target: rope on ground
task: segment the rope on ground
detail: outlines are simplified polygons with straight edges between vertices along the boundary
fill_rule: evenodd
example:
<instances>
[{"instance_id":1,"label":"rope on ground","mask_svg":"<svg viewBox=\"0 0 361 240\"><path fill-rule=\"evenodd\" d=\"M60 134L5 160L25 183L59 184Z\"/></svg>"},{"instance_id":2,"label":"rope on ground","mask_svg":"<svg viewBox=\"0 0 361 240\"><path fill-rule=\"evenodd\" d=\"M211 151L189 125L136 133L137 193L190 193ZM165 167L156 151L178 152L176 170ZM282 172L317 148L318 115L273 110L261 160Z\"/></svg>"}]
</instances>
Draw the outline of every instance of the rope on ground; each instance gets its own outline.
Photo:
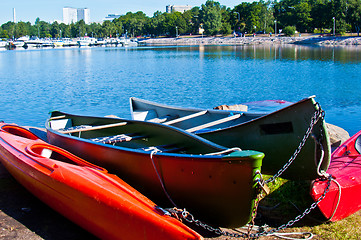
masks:
<instances>
[{"instance_id":1,"label":"rope on ground","mask_svg":"<svg viewBox=\"0 0 361 240\"><path fill-rule=\"evenodd\" d=\"M284 239L293 240L305 239L308 240L313 238L314 237L313 233L309 232L296 232L282 233L276 232L278 233L273 233L265 235L266 236L272 236ZM264 230L269 227L268 226L268 225L261 226L255 225L254 228L255 226L254 230L259 232ZM245 229L249 227L245 226L234 230L242 233L245 231L241 231L241 229ZM300 236L298 237L289 237L291 236Z\"/></svg>"},{"instance_id":2,"label":"rope on ground","mask_svg":"<svg viewBox=\"0 0 361 240\"><path fill-rule=\"evenodd\" d=\"M274 236L279 238L291 240L308 239L312 239L314 235L310 232L295 232L291 233L274 233L269 236ZM289 237L287 236L291 236L292 235L301 235L301 237L299 238ZM308 236L306 239L305 236Z\"/></svg>"}]
</instances>

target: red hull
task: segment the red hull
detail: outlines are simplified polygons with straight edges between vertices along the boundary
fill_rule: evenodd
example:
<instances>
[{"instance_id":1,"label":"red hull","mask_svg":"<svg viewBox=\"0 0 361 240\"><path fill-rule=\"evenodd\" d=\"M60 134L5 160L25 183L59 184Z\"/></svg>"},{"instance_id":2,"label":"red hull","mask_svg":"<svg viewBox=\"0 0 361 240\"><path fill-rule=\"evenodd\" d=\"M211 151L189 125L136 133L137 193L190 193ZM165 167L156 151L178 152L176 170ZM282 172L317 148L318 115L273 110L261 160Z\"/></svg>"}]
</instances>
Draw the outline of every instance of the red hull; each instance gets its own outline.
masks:
<instances>
[{"instance_id":1,"label":"red hull","mask_svg":"<svg viewBox=\"0 0 361 240\"><path fill-rule=\"evenodd\" d=\"M105 169L89 163L61 149L45 143L30 132L15 125L0 124L0 161L14 177L20 183L38 198L69 219L95 235L102 239L203 239L200 235L173 218L164 214L155 204L117 177L108 173ZM51 150L53 158L41 157L40 152L45 148Z\"/></svg>"},{"instance_id":2,"label":"red hull","mask_svg":"<svg viewBox=\"0 0 361 240\"><path fill-rule=\"evenodd\" d=\"M335 180L331 182L330 189L323 200L317 205L325 217L331 221L337 221L347 217L361 209L361 156L359 151L355 148L356 141L360 137L361 131L360 131L349 139L334 151L331 157L331 162L329 167L327 173L332 175ZM311 196L316 201L324 192L327 185L327 181L317 180L312 183L311 190Z\"/></svg>"}]
</instances>

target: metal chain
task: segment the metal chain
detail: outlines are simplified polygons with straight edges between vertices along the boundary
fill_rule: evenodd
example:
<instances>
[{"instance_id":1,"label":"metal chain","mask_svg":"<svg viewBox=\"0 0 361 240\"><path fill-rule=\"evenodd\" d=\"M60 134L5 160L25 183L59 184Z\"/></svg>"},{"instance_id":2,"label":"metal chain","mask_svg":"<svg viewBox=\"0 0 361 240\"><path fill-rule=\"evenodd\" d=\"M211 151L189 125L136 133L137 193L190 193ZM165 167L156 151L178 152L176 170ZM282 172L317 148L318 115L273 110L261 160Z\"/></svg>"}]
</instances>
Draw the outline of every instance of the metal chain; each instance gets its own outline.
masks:
<instances>
[{"instance_id":1,"label":"metal chain","mask_svg":"<svg viewBox=\"0 0 361 240\"><path fill-rule=\"evenodd\" d=\"M311 119L310 125L307 130L303 138L298 147L293 154L286 164L273 176L265 181L266 184L272 182L277 178L291 165L298 155L302 149L310 135L313 129L313 128L320 118L323 119L324 119L324 112L319 104L320 103L316 103L317 110L315 112L312 118Z\"/></svg>"},{"instance_id":2,"label":"metal chain","mask_svg":"<svg viewBox=\"0 0 361 240\"><path fill-rule=\"evenodd\" d=\"M259 233L251 234L249 228L247 233L233 233L222 230L218 228L215 228L200 221L195 219L194 216L185 209L179 209L177 208L165 209L173 216L179 219L183 219L188 222L194 224L218 235L221 235L229 237L238 238L254 239L262 236L266 236L274 233L284 229L290 227L303 218L313 210L317 207L318 203L322 201L325 197L329 190L333 176L329 175L327 179L327 185L322 195L318 198L316 202L312 203L310 207L306 209L303 213L295 217L295 219L291 220L285 224L282 225L277 228L272 229L268 231L265 230ZM253 223L252 226L253 228Z\"/></svg>"},{"instance_id":3,"label":"metal chain","mask_svg":"<svg viewBox=\"0 0 361 240\"><path fill-rule=\"evenodd\" d=\"M252 212L252 224L248 228L247 233L232 233L224 231L218 228L215 228L198 220L195 219L194 216L185 209L179 209L175 207L174 208L166 209L170 214L178 219L183 219L188 222L196 225L216 234L230 237L239 238L245 238L249 239L260 238L258 237L269 235L284 229L293 225L304 217L317 207L318 203L322 201L325 197L329 190L333 176L327 175L326 179L328 179L327 185L323 194L308 208L301 214L294 219L282 225L277 228L267 231L265 230L261 232L255 234L251 234L252 229L254 225L254 220L256 216L257 207L262 195L262 190L255 201L255 206ZM298 147L294 153L285 165L273 176L267 180L261 182L266 183L272 182L282 174L293 162L301 151L313 129L313 128L320 118L323 120L325 114L318 102L317 102L316 105L317 109L311 119L310 125Z\"/></svg>"}]
</instances>

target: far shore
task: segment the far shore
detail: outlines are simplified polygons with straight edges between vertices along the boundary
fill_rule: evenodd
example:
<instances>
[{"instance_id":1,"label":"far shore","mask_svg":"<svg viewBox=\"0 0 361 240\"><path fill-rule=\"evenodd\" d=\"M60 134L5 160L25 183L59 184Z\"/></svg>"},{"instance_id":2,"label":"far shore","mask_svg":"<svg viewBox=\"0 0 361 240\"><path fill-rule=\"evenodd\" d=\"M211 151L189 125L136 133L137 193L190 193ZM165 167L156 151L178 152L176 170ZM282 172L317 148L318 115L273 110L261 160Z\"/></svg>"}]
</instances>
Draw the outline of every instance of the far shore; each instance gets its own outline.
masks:
<instances>
[{"instance_id":1,"label":"far shore","mask_svg":"<svg viewBox=\"0 0 361 240\"><path fill-rule=\"evenodd\" d=\"M186 45L249 45L272 44L297 44L304 45L308 44L324 46L354 46L361 45L361 38L354 34L356 36L323 36L319 34L304 34L304 35L292 37L278 36L261 35L241 37L225 36L208 37L196 36L181 36L174 38L153 38L138 40L138 44L145 46L163 46Z\"/></svg>"}]
</instances>

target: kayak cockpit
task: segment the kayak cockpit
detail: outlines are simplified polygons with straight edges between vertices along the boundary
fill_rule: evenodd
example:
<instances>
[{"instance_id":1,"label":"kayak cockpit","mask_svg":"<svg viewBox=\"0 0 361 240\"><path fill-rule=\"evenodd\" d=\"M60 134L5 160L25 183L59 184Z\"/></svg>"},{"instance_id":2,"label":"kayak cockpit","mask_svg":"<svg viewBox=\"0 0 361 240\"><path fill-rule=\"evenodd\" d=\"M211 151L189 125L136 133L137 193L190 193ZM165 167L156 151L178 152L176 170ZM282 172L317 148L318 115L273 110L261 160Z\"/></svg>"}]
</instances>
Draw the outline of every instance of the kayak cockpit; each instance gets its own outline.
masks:
<instances>
[{"instance_id":1,"label":"kayak cockpit","mask_svg":"<svg viewBox=\"0 0 361 240\"><path fill-rule=\"evenodd\" d=\"M64 150L55 146L47 144L39 143L33 143L35 144L31 144L26 147L26 151L33 156L41 158L45 158L62 162L74 165L90 167L101 171L105 171L106 173L106 170L96 165L90 163Z\"/></svg>"},{"instance_id":2,"label":"kayak cockpit","mask_svg":"<svg viewBox=\"0 0 361 240\"><path fill-rule=\"evenodd\" d=\"M13 135L14 135L28 139L33 140L37 140L40 138L34 134L30 131L24 128L18 126L12 125L4 125L1 127L1 131L2 130Z\"/></svg>"},{"instance_id":3,"label":"kayak cockpit","mask_svg":"<svg viewBox=\"0 0 361 240\"><path fill-rule=\"evenodd\" d=\"M355 144L355 148L358 153L361 154L361 135L356 139Z\"/></svg>"}]
</instances>

